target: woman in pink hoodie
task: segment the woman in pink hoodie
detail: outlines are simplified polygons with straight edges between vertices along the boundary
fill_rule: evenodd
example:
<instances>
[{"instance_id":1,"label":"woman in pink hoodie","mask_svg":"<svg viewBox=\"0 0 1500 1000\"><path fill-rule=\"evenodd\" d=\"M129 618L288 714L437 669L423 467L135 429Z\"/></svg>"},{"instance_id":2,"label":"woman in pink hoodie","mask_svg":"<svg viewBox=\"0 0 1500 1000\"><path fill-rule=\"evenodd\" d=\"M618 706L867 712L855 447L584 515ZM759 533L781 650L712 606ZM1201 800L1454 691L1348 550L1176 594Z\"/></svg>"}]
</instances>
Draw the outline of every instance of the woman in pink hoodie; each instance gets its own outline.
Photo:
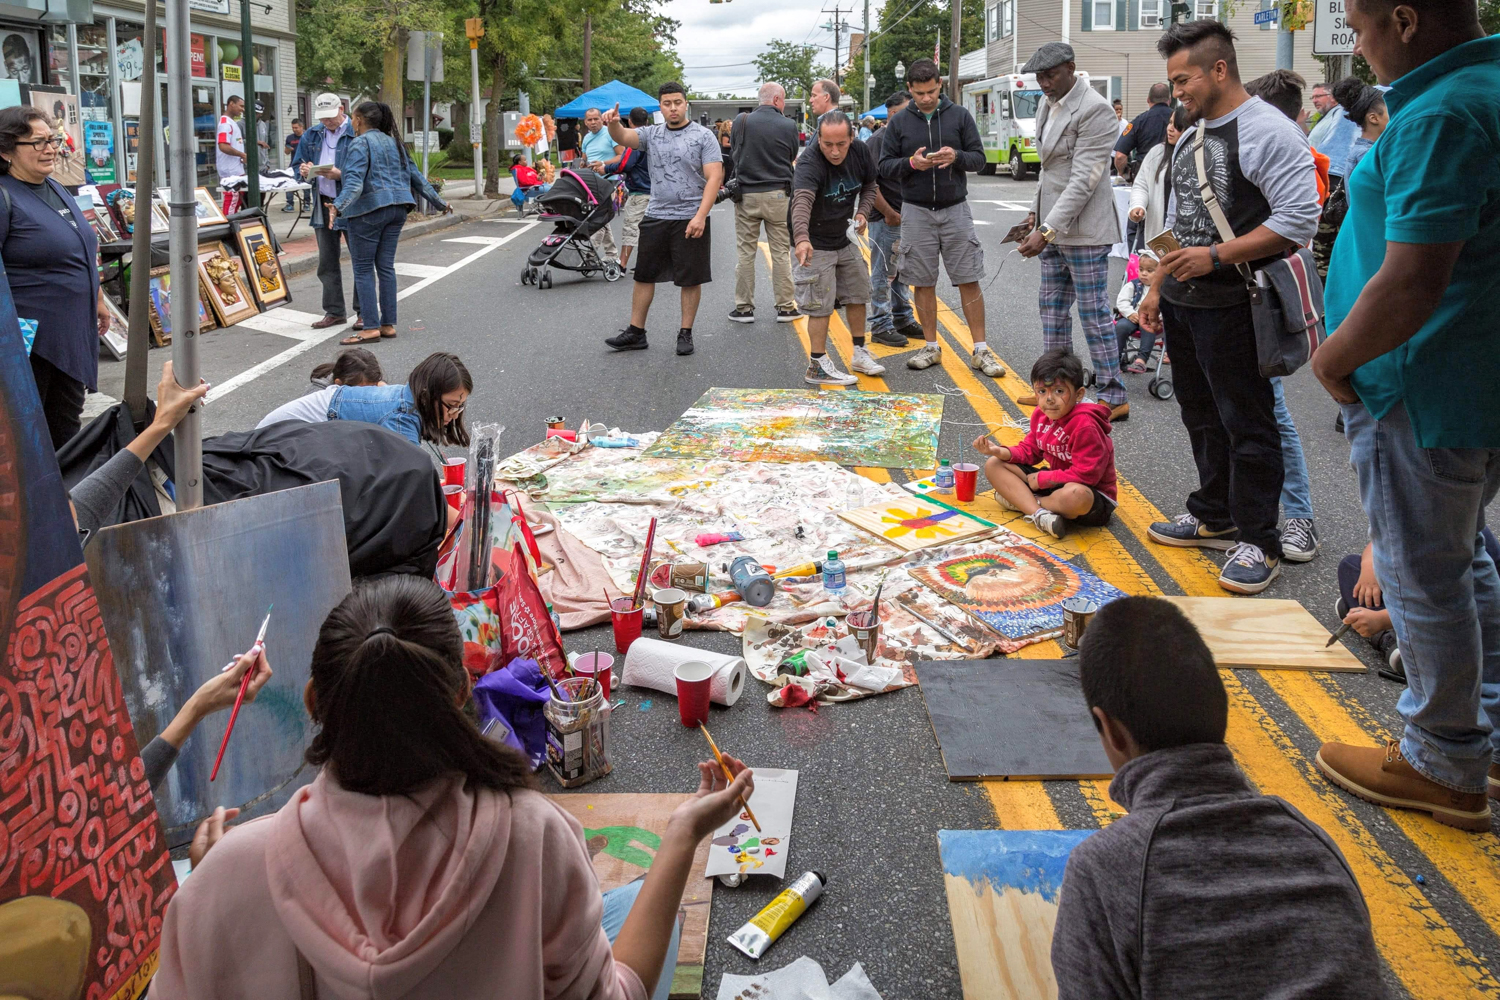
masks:
<instances>
[{"instance_id":1,"label":"woman in pink hoodie","mask_svg":"<svg viewBox=\"0 0 1500 1000\"><path fill-rule=\"evenodd\" d=\"M738 811L737 798L753 790L750 770L726 757L737 777L728 787L713 764L701 764L699 793L675 811L645 880L627 889L635 896L612 947L601 922L605 908L579 824L536 790L523 756L481 735L460 708L470 695L460 636L445 596L432 583L410 576L361 583L324 621L314 652L304 704L319 728L306 757L323 771L278 812L229 831L183 884L167 909L153 1000L258 1000L292 998L407 1000L586 998L643 1000L671 979L661 973L673 946L677 912L697 843Z\"/></svg>"}]
</instances>

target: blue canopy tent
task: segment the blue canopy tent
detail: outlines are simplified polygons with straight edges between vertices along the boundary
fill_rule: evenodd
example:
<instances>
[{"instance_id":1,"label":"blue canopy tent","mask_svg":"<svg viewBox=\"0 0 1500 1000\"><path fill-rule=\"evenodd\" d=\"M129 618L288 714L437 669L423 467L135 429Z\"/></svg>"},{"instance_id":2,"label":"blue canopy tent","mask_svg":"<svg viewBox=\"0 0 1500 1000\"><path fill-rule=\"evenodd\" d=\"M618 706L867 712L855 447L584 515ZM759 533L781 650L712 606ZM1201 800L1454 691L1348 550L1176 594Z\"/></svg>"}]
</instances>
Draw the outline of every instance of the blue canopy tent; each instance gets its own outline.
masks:
<instances>
[{"instance_id":1,"label":"blue canopy tent","mask_svg":"<svg viewBox=\"0 0 1500 1000\"><path fill-rule=\"evenodd\" d=\"M613 80L608 83L587 92L555 110L552 115L555 119L582 118L588 109L596 108L602 111L611 110L618 102L623 116L635 107L641 107L651 114L659 110L659 103L657 99L634 87L617 80Z\"/></svg>"},{"instance_id":2,"label":"blue canopy tent","mask_svg":"<svg viewBox=\"0 0 1500 1000\"><path fill-rule=\"evenodd\" d=\"M862 113L859 118L869 117L882 122L888 118L888 109L882 104Z\"/></svg>"}]
</instances>

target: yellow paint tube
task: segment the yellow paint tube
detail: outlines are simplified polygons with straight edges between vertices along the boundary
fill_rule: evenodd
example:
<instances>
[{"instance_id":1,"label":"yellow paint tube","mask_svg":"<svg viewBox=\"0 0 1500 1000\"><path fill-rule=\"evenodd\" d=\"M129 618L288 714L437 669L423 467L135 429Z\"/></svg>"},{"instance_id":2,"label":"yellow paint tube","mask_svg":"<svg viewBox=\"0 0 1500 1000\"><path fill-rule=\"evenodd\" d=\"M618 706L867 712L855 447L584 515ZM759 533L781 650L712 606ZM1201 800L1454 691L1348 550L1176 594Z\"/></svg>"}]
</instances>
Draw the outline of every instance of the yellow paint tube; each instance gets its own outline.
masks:
<instances>
[{"instance_id":1,"label":"yellow paint tube","mask_svg":"<svg viewBox=\"0 0 1500 1000\"><path fill-rule=\"evenodd\" d=\"M802 914L822 893L827 880L822 874L811 871L801 876L755 916L727 939L730 944L753 959L759 959L765 952Z\"/></svg>"}]
</instances>

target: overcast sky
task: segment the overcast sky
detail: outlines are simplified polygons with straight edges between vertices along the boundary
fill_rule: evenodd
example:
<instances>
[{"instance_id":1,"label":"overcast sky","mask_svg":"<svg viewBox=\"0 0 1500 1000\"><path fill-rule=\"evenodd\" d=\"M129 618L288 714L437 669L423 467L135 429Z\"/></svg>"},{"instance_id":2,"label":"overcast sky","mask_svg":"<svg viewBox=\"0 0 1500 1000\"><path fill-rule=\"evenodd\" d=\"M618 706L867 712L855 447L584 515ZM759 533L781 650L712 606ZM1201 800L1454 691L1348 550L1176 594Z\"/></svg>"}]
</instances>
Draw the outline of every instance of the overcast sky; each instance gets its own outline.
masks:
<instances>
[{"instance_id":1,"label":"overcast sky","mask_svg":"<svg viewBox=\"0 0 1500 1000\"><path fill-rule=\"evenodd\" d=\"M832 16L821 12L824 6L832 10L834 3L810 3L805 0L731 0L713 5L706 0L668 0L662 12L683 22L677 36L677 51L686 69L686 85L692 90L708 93L728 92L743 95L752 95L758 84L752 60L773 39L827 46L819 60L831 65L834 34L822 27ZM863 0L838 0L840 9L855 8L853 13L842 15L860 28L863 17ZM871 20L878 22L878 13L885 0L870 0ZM847 57L847 33L840 40L840 55Z\"/></svg>"}]
</instances>

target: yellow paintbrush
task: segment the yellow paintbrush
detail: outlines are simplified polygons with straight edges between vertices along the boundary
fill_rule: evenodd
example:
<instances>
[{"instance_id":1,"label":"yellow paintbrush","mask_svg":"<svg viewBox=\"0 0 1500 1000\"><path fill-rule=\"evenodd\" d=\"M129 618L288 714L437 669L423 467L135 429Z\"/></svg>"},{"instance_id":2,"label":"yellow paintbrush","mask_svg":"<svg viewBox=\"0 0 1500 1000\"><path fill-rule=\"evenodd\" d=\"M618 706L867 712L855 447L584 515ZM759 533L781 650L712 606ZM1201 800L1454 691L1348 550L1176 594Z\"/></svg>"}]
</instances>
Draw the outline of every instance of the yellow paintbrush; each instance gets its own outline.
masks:
<instances>
[{"instance_id":1,"label":"yellow paintbrush","mask_svg":"<svg viewBox=\"0 0 1500 1000\"><path fill-rule=\"evenodd\" d=\"M732 783L734 779L711 735L704 725L700 723L699 727L703 732L718 763L722 770L726 780ZM753 813L750 809L743 796L740 796L739 802L747 816L754 826L757 832L761 832L761 828Z\"/></svg>"}]
</instances>

